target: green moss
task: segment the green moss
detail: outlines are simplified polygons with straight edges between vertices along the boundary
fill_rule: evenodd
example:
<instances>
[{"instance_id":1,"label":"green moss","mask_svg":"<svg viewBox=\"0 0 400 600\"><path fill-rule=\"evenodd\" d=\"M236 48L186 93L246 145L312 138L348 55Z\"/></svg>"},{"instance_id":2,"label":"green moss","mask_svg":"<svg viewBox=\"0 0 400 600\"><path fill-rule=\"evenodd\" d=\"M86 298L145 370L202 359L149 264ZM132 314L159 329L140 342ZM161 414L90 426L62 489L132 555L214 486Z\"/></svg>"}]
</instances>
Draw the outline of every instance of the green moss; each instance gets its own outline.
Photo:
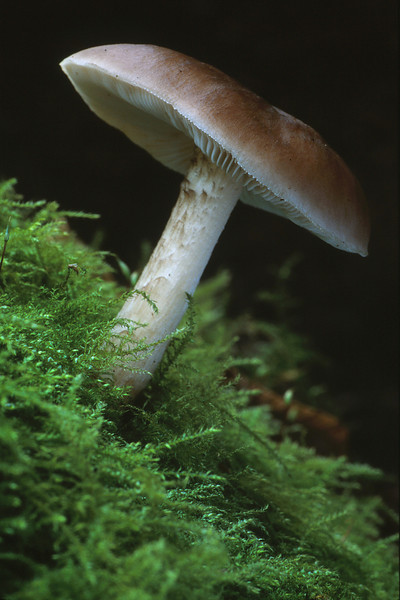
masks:
<instances>
[{"instance_id":1,"label":"green moss","mask_svg":"<svg viewBox=\"0 0 400 600\"><path fill-rule=\"evenodd\" d=\"M264 341L259 355L238 356L231 340L242 325L228 319L223 308L229 282L226 273L202 285L151 386L133 403L122 389L113 387L104 375L120 357L112 357L104 345L121 301L121 289L113 282L105 254L85 248L67 228L65 219L84 215L62 213L54 203L25 203L13 192L13 181L0 187L0 252L8 226L9 235L0 276L0 321L1 477L0 482L1 596L9 600L88 599L142 600L225 599L322 600L396 598L397 566L393 539L380 539L381 501L359 492L363 482L380 477L380 473L368 466L349 464L345 459L325 458L286 437L277 443L278 426L266 407L249 408L249 394L225 379L226 368L242 363L277 382L281 371L298 367L305 357L299 349L297 365L285 365L278 331L269 324L252 324L253 329L274 331L270 344ZM270 367L262 371L267 356Z\"/></svg>"}]
</instances>

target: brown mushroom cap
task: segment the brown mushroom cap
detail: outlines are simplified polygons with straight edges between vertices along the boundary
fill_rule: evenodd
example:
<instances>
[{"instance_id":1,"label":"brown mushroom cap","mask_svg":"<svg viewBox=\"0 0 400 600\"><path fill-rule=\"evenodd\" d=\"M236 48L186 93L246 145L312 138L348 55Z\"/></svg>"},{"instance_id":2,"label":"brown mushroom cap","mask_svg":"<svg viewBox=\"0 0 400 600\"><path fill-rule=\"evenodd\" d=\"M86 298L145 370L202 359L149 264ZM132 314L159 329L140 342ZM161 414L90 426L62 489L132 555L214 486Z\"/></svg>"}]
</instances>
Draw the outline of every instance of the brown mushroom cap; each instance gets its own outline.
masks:
<instances>
[{"instance_id":1,"label":"brown mushroom cap","mask_svg":"<svg viewBox=\"0 0 400 600\"><path fill-rule=\"evenodd\" d=\"M347 251L366 255L370 229L368 213L363 193L356 179L342 160L311 127L271 105L217 69L175 51L150 45L117 44L86 49L67 58L60 64L82 98L100 118L123 132L134 142L145 149L164 165L183 174L187 172L196 146L215 163L243 185L240 199L249 204L280 215L307 229L330 244Z\"/></svg>"}]
</instances>

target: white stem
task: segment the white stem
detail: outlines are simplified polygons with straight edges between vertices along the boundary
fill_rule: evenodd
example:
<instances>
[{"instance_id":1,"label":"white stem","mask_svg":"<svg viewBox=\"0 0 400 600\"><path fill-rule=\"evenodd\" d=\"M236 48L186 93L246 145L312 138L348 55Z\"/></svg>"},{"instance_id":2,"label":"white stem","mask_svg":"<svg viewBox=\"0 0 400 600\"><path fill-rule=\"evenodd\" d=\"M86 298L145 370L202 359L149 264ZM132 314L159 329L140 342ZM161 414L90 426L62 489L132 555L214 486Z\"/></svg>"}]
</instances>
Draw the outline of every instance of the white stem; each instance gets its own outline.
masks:
<instances>
[{"instance_id":1,"label":"white stem","mask_svg":"<svg viewBox=\"0 0 400 600\"><path fill-rule=\"evenodd\" d=\"M145 326L135 330L132 341L145 338L147 344L152 344L164 338L176 329L187 308L187 294L193 294L220 235L240 195L241 186L198 151L189 171L181 186L179 197L160 240L136 285L136 289L145 292L157 306L158 312L154 311L150 304L139 294L132 295L123 306L118 317L130 320ZM146 386L159 363L169 342L157 344L150 355L131 362L115 370L114 375L116 385L131 386L133 396ZM128 334L127 328L118 327L113 331L119 334Z\"/></svg>"}]
</instances>

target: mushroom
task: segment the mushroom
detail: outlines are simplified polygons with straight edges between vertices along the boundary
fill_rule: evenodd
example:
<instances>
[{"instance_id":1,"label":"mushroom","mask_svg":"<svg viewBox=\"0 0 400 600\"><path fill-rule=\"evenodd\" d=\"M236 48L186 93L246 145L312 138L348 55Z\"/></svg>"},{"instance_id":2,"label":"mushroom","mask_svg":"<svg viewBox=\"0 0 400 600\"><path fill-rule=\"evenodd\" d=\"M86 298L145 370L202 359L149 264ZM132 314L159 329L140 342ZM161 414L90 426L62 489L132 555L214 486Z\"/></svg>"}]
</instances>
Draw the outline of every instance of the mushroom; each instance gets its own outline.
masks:
<instances>
[{"instance_id":1,"label":"mushroom","mask_svg":"<svg viewBox=\"0 0 400 600\"><path fill-rule=\"evenodd\" d=\"M65 59L60 65L91 110L107 123L120 130L164 165L184 175L178 200L159 242L135 286L137 291L128 298L118 316L133 323L134 327L119 326L113 330L120 338L127 334L131 348L144 336L151 351L115 370L115 384L130 386L133 396L145 387L158 365L168 344L168 338L177 327L187 307L187 295L193 294L214 247L238 199L248 204L282 216L305 228L335 247L366 256L369 236L369 218L363 193L356 179L341 159L312 128L268 103L217 69L173 50L151 45L116 44L86 49ZM144 335L139 335L138 324L145 326Z\"/></svg>"}]
</instances>

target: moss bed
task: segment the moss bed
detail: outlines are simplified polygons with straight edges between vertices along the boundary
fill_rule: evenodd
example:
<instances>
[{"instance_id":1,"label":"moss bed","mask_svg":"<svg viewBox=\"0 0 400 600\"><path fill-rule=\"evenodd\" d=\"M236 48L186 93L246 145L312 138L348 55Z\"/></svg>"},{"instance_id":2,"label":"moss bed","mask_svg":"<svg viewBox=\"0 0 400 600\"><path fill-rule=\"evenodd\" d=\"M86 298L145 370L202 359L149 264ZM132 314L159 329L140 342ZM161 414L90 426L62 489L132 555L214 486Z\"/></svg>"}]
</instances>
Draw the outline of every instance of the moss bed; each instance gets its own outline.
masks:
<instances>
[{"instance_id":1,"label":"moss bed","mask_svg":"<svg viewBox=\"0 0 400 600\"><path fill-rule=\"evenodd\" d=\"M285 434L267 406L250 406L250 392L236 385L225 373L234 367L265 375L270 382L279 380L279 374L294 364L286 364L278 343L264 343L259 354L241 356L234 339L239 323L226 317L223 301L228 290L225 273L202 285L191 302L186 320L176 334L152 384L133 402L124 389L114 387L107 375L124 352L110 353L106 342L125 291L111 277L110 256L82 245L66 224L85 215L61 212L55 203L25 202L15 194L13 180L0 185L0 251L5 253L0 275L0 597L7 600L394 600L398 595L396 539L381 537L381 520L388 511L377 496L369 496L362 489L383 474L364 464L352 464L343 457L325 457L295 440L288 429ZM268 338L294 344L288 363L301 353L301 346L282 326L282 339L271 324L248 323L248 327L274 331Z\"/></svg>"}]
</instances>

